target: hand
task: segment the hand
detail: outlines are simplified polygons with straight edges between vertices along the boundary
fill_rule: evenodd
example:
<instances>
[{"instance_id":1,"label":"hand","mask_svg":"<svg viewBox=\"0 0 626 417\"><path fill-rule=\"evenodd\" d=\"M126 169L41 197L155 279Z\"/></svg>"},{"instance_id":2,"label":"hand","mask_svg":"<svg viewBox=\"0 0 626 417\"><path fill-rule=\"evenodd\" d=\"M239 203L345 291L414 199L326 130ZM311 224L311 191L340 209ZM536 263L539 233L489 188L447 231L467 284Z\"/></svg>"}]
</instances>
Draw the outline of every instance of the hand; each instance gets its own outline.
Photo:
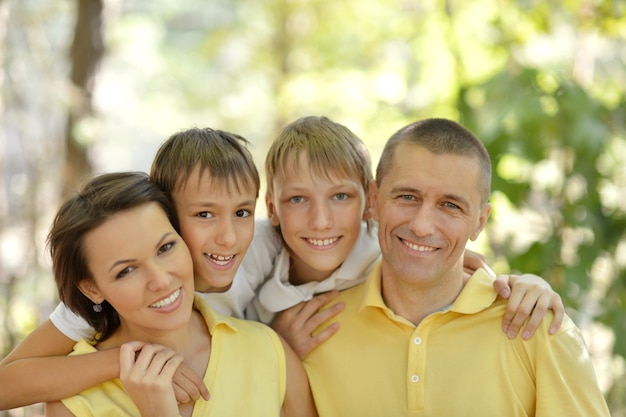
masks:
<instances>
[{"instance_id":1,"label":"hand","mask_svg":"<svg viewBox=\"0 0 626 417\"><path fill-rule=\"evenodd\" d=\"M312 337L312 332L325 322L340 313L344 308L344 303L339 303L335 304L326 309L319 311L320 308L325 305L337 296L339 292L335 290L330 292L314 296L310 301L300 303L288 309L278 313L271 326L277 332L286 340L301 360L304 360L309 353L337 332L339 325L338 323L332 323L316 335Z\"/></svg>"},{"instance_id":2,"label":"hand","mask_svg":"<svg viewBox=\"0 0 626 417\"><path fill-rule=\"evenodd\" d=\"M209 400L210 396L208 389L201 377L196 374L185 362L182 362L175 372L173 379L175 398L180 405L191 401L194 402L201 397L205 400Z\"/></svg>"},{"instance_id":3,"label":"hand","mask_svg":"<svg viewBox=\"0 0 626 417\"><path fill-rule=\"evenodd\" d=\"M533 336L548 310L552 310L554 314L549 333L554 335L561 326L565 311L561 298L543 278L533 274L525 274L521 275L499 275L493 285L495 289L501 297L509 300L503 320L503 329L507 334L509 338L515 338L519 332L523 323L528 319L522 335L523 339L528 340Z\"/></svg>"},{"instance_id":4,"label":"hand","mask_svg":"<svg viewBox=\"0 0 626 417\"><path fill-rule=\"evenodd\" d=\"M172 385L174 373L183 360L183 356L172 350L163 346L148 344L141 342L130 342L122 345L120 351L120 378L127 392L139 410L142 416L179 416L179 411Z\"/></svg>"},{"instance_id":5,"label":"hand","mask_svg":"<svg viewBox=\"0 0 626 417\"><path fill-rule=\"evenodd\" d=\"M468 249L465 249L463 261L463 267L465 272L471 276L476 270L480 268L484 269L491 274L495 276L495 274L492 270L486 263L483 255L475 252Z\"/></svg>"}]
</instances>

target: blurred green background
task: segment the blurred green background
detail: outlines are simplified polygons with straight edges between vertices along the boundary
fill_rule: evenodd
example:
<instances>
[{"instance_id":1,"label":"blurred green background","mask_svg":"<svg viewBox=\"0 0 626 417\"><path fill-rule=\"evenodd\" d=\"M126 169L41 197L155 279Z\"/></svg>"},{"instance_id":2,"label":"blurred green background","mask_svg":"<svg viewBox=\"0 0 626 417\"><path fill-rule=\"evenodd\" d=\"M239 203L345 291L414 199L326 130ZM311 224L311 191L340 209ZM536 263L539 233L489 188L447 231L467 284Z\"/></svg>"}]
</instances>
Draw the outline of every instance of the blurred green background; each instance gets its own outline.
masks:
<instances>
[{"instance_id":1,"label":"blurred green background","mask_svg":"<svg viewBox=\"0 0 626 417\"><path fill-rule=\"evenodd\" d=\"M478 135L488 147L494 163L494 210L487 231L475 245L497 272L529 272L544 276L561 295L572 317L583 330L613 416L626 416L626 205L620 200L626 197L626 2L619 0L344 0L208 0L0 0L0 322L0 356L5 354L50 313L57 301L45 245L45 235L61 198L93 173L128 169L148 171L157 147L173 132L191 126L207 126L237 132L252 141L258 166L262 167L265 151L280 127L304 115L324 115L349 127L367 143L375 163L386 139L401 126L424 117L444 117L457 120ZM0 416L40 416L41 405L4 412ZM257 215L265 214L261 199Z\"/></svg>"}]
</instances>

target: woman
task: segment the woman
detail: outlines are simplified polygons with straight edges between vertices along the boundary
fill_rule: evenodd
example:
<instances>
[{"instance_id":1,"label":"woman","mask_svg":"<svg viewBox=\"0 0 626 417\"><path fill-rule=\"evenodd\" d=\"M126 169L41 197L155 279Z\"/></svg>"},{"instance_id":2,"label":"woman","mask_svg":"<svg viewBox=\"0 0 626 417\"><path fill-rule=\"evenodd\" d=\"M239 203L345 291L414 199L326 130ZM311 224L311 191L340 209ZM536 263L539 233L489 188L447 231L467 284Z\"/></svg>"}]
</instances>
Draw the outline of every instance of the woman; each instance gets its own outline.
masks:
<instances>
[{"instance_id":1,"label":"woman","mask_svg":"<svg viewBox=\"0 0 626 417\"><path fill-rule=\"evenodd\" d=\"M59 402L47 403L47 416L89 415L166 416L235 415L260 416L283 415L316 416L315 409L305 373L296 355L271 329L258 323L240 320L218 314L202 301L194 297L192 260L184 242L177 232L174 212L166 195L142 173L103 174L89 182L80 194L68 200L57 213L48 239L59 296L64 303L96 329L97 335L94 341L81 340L76 346L73 355L120 347L120 379L106 382ZM211 400L177 405L171 381L174 373L182 360L205 380L211 394Z\"/></svg>"}]
</instances>

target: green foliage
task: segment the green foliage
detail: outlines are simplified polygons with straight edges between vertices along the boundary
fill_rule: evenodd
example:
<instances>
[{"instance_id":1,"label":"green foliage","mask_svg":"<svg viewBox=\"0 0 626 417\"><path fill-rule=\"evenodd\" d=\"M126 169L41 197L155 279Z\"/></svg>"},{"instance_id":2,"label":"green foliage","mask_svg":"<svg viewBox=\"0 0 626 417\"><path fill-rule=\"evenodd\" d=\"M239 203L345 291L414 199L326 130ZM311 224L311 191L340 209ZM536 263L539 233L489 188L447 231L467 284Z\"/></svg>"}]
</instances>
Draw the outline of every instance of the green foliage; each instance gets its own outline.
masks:
<instances>
[{"instance_id":1,"label":"green foliage","mask_svg":"<svg viewBox=\"0 0 626 417\"><path fill-rule=\"evenodd\" d=\"M616 335L615 352L626 357L626 278L624 255L619 249L625 239L626 217L622 208L615 208L603 193L609 186L620 182L625 155L612 154L611 142L625 142L623 108L610 109L600 103L578 85L555 73L533 68L522 68L516 71L505 70L483 83L466 87L460 95L459 106L463 123L477 133L485 142L494 160L493 189L507 196L512 205L547 219L549 226L539 239L525 246L514 243L533 223L522 223L504 238L492 236L491 242L495 257L506 259L512 270L535 273L546 278L563 297L566 304L610 326ZM485 98L480 105L473 105L469 98L478 89ZM621 161L599 171L599 162L606 158ZM584 310L591 297L600 308L589 311Z\"/></svg>"}]
</instances>

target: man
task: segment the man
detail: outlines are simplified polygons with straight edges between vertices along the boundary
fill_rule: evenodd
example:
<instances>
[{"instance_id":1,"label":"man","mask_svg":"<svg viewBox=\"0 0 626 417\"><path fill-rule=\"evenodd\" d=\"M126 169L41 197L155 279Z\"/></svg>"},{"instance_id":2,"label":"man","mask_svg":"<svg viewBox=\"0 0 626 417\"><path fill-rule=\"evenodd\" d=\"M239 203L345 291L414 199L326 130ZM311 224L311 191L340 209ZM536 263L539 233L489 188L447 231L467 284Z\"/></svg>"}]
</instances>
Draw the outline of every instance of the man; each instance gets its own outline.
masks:
<instances>
[{"instance_id":1,"label":"man","mask_svg":"<svg viewBox=\"0 0 626 417\"><path fill-rule=\"evenodd\" d=\"M508 339L498 326L505 308L505 300L499 299L492 287L493 278L480 269L471 277L464 276L462 256L467 240L476 239L484 227L490 212L491 163L487 151L477 138L458 124L444 119L429 119L406 126L391 137L383 151L370 196L372 215L378 222L382 261L363 284L343 292L334 302L343 301L346 309L336 318L341 327L337 334L310 354L305 363L320 416L481 416L609 416L608 408L598 386L581 333L567 316L555 336L548 335L546 319L532 340Z\"/></svg>"}]
</instances>

